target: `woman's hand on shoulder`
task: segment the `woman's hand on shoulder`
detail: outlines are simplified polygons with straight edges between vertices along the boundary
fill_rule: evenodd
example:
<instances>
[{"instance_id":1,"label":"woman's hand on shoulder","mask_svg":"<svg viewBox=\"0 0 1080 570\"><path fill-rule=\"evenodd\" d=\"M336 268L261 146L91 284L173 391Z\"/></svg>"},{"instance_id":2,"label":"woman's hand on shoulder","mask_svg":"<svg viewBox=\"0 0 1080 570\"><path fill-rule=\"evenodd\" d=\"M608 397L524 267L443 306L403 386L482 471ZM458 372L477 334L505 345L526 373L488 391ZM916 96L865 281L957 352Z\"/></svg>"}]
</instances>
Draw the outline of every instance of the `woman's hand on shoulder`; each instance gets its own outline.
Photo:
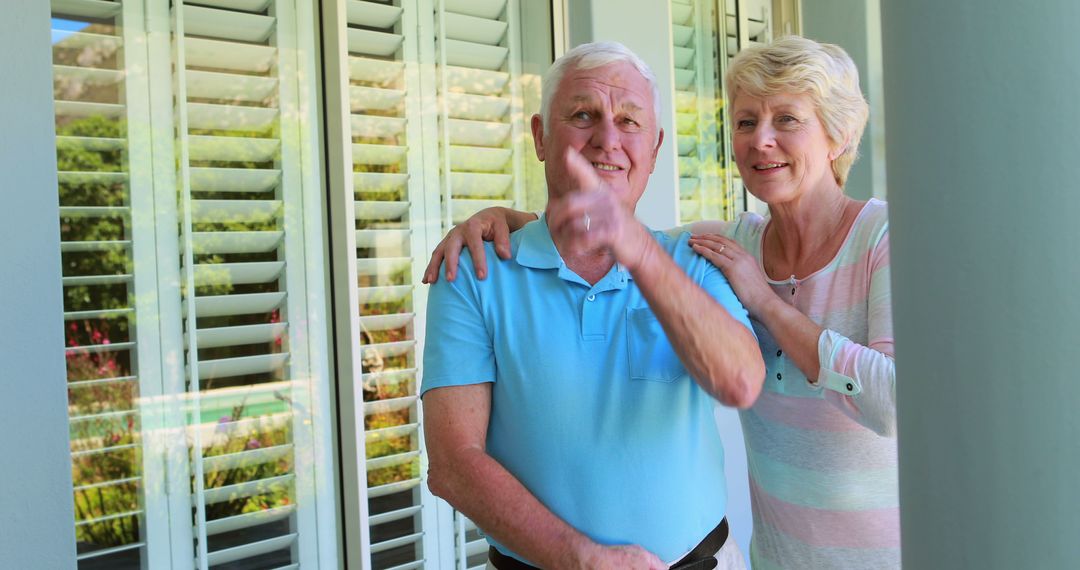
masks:
<instances>
[{"instance_id":1,"label":"woman's hand on shoulder","mask_svg":"<svg viewBox=\"0 0 1080 570\"><path fill-rule=\"evenodd\" d=\"M495 249L500 258L506 259L510 258L509 229L507 218L507 208L490 207L476 213L463 222L452 228L434 250L423 277L422 282L429 285L438 281L440 265L445 262L446 266L445 274L448 281L453 281L456 276L461 251L467 247L472 258L476 274L479 279L485 279L487 267L484 241L494 241Z\"/></svg>"},{"instance_id":2,"label":"woman's hand on shoulder","mask_svg":"<svg viewBox=\"0 0 1080 570\"><path fill-rule=\"evenodd\" d=\"M751 316L757 316L767 303L778 299L770 287L757 259L743 248L738 242L730 238L714 234L694 234L688 242L694 251L719 268L731 285L734 292Z\"/></svg>"}]
</instances>

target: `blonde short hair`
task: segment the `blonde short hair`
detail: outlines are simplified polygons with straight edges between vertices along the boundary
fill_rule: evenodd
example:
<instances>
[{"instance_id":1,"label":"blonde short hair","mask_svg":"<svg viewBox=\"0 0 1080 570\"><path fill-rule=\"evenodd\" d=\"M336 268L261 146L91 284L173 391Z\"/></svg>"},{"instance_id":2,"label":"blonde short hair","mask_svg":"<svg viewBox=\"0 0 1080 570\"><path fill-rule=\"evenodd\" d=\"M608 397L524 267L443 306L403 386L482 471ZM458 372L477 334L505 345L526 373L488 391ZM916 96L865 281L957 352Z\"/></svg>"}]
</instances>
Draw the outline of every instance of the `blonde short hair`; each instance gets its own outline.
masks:
<instances>
[{"instance_id":1,"label":"blonde short hair","mask_svg":"<svg viewBox=\"0 0 1080 570\"><path fill-rule=\"evenodd\" d=\"M851 167L858 155L858 146L868 118L869 107L860 89L857 68L848 54L837 45L821 43L797 36L785 36L767 45L744 48L735 56L725 75L725 84L729 104L741 93L759 98L784 93L809 95L828 136L835 145L845 145L841 153L831 164L834 177L839 186L844 187Z\"/></svg>"}]
</instances>

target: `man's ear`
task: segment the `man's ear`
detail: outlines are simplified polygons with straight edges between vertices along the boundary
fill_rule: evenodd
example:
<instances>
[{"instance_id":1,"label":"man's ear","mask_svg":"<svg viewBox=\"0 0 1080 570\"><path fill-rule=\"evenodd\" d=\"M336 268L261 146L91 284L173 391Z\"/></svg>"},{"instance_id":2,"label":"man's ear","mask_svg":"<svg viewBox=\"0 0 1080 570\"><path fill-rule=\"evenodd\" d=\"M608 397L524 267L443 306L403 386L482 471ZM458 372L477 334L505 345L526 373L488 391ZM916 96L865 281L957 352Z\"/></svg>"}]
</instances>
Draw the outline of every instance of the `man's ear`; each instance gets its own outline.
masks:
<instances>
[{"instance_id":1,"label":"man's ear","mask_svg":"<svg viewBox=\"0 0 1080 570\"><path fill-rule=\"evenodd\" d=\"M531 128L535 150L538 160L542 162L545 160L545 156L543 142L544 131L543 126L543 120L539 114L534 114L531 119Z\"/></svg>"},{"instance_id":2,"label":"man's ear","mask_svg":"<svg viewBox=\"0 0 1080 570\"><path fill-rule=\"evenodd\" d=\"M650 168L650 174L654 171L659 149L661 148L664 138L665 133L663 129L664 128L660 128L658 134L657 142L652 155L652 164Z\"/></svg>"}]
</instances>

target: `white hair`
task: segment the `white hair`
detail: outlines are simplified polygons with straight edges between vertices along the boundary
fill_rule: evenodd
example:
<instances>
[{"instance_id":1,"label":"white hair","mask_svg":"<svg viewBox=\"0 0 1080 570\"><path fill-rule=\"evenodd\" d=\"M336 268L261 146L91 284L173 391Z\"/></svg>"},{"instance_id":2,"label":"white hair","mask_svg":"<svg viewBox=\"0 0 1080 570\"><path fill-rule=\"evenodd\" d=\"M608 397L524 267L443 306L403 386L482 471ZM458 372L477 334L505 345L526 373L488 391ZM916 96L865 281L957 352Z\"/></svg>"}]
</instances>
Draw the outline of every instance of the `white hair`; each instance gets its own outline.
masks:
<instances>
[{"instance_id":1,"label":"white hair","mask_svg":"<svg viewBox=\"0 0 1080 570\"><path fill-rule=\"evenodd\" d=\"M555 60L542 79L542 94L540 114L545 132L549 131L550 105L557 89L567 71L592 69L619 62L625 62L631 64L649 84L653 99L653 109L657 133L659 137L660 99L655 75L647 64L633 52L621 43L607 41L586 43L577 46Z\"/></svg>"}]
</instances>

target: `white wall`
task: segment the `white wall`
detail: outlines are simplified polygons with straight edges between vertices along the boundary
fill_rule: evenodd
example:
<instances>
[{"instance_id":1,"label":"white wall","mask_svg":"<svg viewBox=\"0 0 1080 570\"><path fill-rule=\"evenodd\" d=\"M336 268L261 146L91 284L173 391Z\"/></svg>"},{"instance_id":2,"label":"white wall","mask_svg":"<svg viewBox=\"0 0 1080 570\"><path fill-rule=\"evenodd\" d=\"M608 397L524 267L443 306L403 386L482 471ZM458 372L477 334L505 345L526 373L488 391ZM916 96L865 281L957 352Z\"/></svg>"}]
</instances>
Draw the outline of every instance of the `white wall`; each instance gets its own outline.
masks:
<instances>
[{"instance_id":1,"label":"white wall","mask_svg":"<svg viewBox=\"0 0 1080 570\"><path fill-rule=\"evenodd\" d=\"M0 362L3 411L0 415L0 459L0 514L0 550L5 568L73 568L75 564L74 516L67 416L66 374L61 356L64 347L57 185L53 120L49 2L7 2L0 23L0 74L6 81L0 95L0 170L4 174L0 186L0 241L3 245L0 276Z\"/></svg>"},{"instance_id":2,"label":"white wall","mask_svg":"<svg viewBox=\"0 0 1080 570\"><path fill-rule=\"evenodd\" d=\"M893 294L896 337L901 516L905 568L1050 569L1076 568L1080 559L1080 392L1077 388L1076 355L1080 337L1080 258L1076 252L1080 237L1080 147L1075 118L1080 82L1079 4L1072 0L1019 3L1012 0L908 0L884 3L882 17L886 79Z\"/></svg>"}]
</instances>

